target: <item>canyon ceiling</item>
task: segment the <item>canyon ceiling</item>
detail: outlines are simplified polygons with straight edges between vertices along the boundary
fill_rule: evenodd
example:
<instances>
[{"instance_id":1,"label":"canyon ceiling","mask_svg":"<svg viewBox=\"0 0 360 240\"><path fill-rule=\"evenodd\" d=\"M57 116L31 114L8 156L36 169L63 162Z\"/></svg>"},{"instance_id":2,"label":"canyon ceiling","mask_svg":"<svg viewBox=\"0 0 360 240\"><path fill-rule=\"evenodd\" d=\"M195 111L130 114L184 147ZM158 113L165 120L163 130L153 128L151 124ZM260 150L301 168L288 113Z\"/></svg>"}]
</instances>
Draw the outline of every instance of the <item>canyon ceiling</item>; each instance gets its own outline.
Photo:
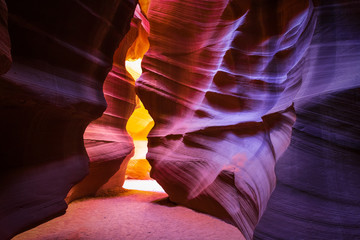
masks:
<instances>
[{"instance_id":1,"label":"canyon ceiling","mask_svg":"<svg viewBox=\"0 0 360 240\"><path fill-rule=\"evenodd\" d=\"M106 196L122 188L127 163L134 153L134 144L126 129L126 123L137 105L139 96L155 123L148 136L148 159L152 167L151 175L167 192L171 201L214 216L236 226L247 239L360 239L360 61L360 1L258 0L158 0L144 1L126 0L68 0L56 1L34 0L0 0L0 134L0 239L8 239L21 232L64 213L69 202L86 196ZM125 68L125 60L142 58L142 74L136 82Z\"/></svg>"}]
</instances>

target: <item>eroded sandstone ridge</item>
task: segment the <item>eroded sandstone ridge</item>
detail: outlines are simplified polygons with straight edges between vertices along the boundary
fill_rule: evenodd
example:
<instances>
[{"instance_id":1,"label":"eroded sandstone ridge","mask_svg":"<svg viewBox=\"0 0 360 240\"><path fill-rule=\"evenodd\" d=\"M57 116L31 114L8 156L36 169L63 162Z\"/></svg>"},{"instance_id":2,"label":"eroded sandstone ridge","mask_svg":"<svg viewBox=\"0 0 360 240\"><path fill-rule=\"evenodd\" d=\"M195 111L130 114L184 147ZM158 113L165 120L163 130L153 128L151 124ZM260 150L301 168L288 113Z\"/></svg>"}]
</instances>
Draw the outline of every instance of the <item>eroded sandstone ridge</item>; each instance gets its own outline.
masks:
<instances>
[{"instance_id":1,"label":"eroded sandstone ridge","mask_svg":"<svg viewBox=\"0 0 360 240\"><path fill-rule=\"evenodd\" d=\"M305 57L301 75L303 84L295 104L297 119L293 129L292 142L285 154L280 158L276 166L277 183L266 210L254 234L254 239L360 239L360 126L359 122L360 116L360 1L319 1L316 7L317 23L310 47Z\"/></svg>"},{"instance_id":2,"label":"eroded sandstone ridge","mask_svg":"<svg viewBox=\"0 0 360 240\"><path fill-rule=\"evenodd\" d=\"M152 175L169 194L172 201L215 215L237 226L249 240L252 236L254 228L264 211L275 184L274 165L290 142L291 128L295 118L291 104L315 96L344 89L353 88L359 85L358 68L358 56L350 49L357 49L356 10L348 7L350 3L325 4L317 1L315 10L311 1L159 1L153 0L150 4L148 15L150 26L150 48L143 61L144 74L137 85L137 91L155 121L155 126L149 136L149 149L148 158L153 167ZM345 24L338 14L346 15L346 11L334 13L331 18L324 13L318 20L317 15L323 11L334 11L337 5L343 5L351 14ZM331 35L335 33L338 39L333 48Z\"/></svg>"},{"instance_id":3,"label":"eroded sandstone ridge","mask_svg":"<svg viewBox=\"0 0 360 240\"><path fill-rule=\"evenodd\" d=\"M103 82L112 66L113 55L121 40L128 30L137 1L127 0L95 1L72 1L19 0L21 1L7 1L8 15L8 26L13 62L9 71L4 67L10 61L6 30L6 8L4 1L0 2L1 17L0 21L1 69L0 88L1 121L0 126L1 137L0 154L1 165L0 182L0 239L6 239L21 231L47 219L64 212L67 207L64 200L70 188L88 173L88 157L84 148L83 133L90 121L100 117L106 106L103 91ZM119 67L113 67L112 75L121 75ZM109 94L110 90L106 87L105 91Z\"/></svg>"},{"instance_id":4,"label":"eroded sandstone ridge","mask_svg":"<svg viewBox=\"0 0 360 240\"><path fill-rule=\"evenodd\" d=\"M162 186L173 201L220 218L238 227L246 239L270 239L360 239L359 130L360 2L348 0L273 0L151 0L140 0L143 14L147 15L149 25L144 26L143 37L149 32L150 48L143 61L144 72L136 87L141 99L155 121L155 126L149 136L149 152L147 156L152 166L151 174ZM122 165L134 147L124 130L126 120L134 107L134 82L124 69L124 60L137 28L138 20L134 20L132 29L121 43L129 27L136 3L132 0L89 1L81 0L48 1L42 0L26 0L0 1L0 134L0 239L6 239L21 231L62 213L66 210L65 196L70 201L82 196L97 195L121 185L124 172ZM106 107L105 98L109 106L103 116L91 124L83 135L90 122L101 116ZM68 194L71 187L85 177L89 170L89 175ZM278 186L270 199L276 183L275 172L278 178Z\"/></svg>"},{"instance_id":5,"label":"eroded sandstone ridge","mask_svg":"<svg viewBox=\"0 0 360 240\"><path fill-rule=\"evenodd\" d=\"M86 129L84 135L85 147L90 159L89 170L89 174L78 184L71 189L67 197L68 202L81 197L103 195L118 190L123 185L127 163L133 154L134 146L133 142L126 130L126 124L136 105L135 82L131 75L125 70L125 62L128 50L131 47L138 35L141 20L134 17L131 22L130 29L121 42L113 57L113 65L111 70L104 81L103 90L107 105L107 108L101 117L91 123Z\"/></svg>"},{"instance_id":6,"label":"eroded sandstone ridge","mask_svg":"<svg viewBox=\"0 0 360 240\"><path fill-rule=\"evenodd\" d=\"M219 217L237 226L246 238L250 239L256 224L264 211L268 200L275 185L274 167L277 159L287 147L290 141L292 125L296 119L291 104L294 96L300 85L294 69L302 58L310 43L315 23L312 3L308 1L176 1L153 0L150 4L148 15L150 26L150 48L143 61L144 72L136 86L139 96L155 121L155 126L149 134L149 152L147 156L153 168L151 174L162 186L173 201Z\"/></svg>"}]
</instances>

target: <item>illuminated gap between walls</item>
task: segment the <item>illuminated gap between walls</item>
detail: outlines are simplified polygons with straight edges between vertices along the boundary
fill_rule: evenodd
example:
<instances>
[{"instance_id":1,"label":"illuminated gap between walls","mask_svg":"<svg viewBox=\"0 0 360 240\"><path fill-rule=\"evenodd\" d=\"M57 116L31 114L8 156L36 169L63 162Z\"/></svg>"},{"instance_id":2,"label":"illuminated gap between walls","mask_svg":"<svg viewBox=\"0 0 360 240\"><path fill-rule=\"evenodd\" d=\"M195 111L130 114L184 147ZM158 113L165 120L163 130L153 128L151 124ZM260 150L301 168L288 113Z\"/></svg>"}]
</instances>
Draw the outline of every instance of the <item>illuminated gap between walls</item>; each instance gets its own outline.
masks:
<instances>
[{"instance_id":1,"label":"illuminated gap between walls","mask_svg":"<svg viewBox=\"0 0 360 240\"><path fill-rule=\"evenodd\" d=\"M165 192L159 184L154 180L150 178L150 171L151 167L146 158L147 150L147 136L154 124L153 120L141 102L138 97L136 98L137 105L133 113L130 117L127 123L126 128L129 134L133 138L135 150L134 156L129 161L126 172L125 181L122 187L129 190L135 190L157 192ZM134 60L129 60L125 62L126 69L136 81L140 76L142 72L141 65L141 58Z\"/></svg>"},{"instance_id":2,"label":"illuminated gap between walls","mask_svg":"<svg viewBox=\"0 0 360 240\"><path fill-rule=\"evenodd\" d=\"M153 179L149 180L128 179L126 179L123 185L123 188L129 190L147 191L152 192L158 192L165 193L164 189Z\"/></svg>"}]
</instances>

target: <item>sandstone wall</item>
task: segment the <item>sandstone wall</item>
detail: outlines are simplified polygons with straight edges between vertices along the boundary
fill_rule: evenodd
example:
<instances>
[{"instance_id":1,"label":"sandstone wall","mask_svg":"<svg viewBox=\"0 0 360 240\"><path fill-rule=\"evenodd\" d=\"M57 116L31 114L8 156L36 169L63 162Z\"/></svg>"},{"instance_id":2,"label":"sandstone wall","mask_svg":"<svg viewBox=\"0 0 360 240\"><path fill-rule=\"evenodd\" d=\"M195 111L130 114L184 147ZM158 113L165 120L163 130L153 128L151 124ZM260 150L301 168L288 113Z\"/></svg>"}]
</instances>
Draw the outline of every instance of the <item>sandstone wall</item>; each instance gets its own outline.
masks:
<instances>
[{"instance_id":1,"label":"sandstone wall","mask_svg":"<svg viewBox=\"0 0 360 240\"><path fill-rule=\"evenodd\" d=\"M152 166L151 176L156 179L168 193L172 201L221 218L237 226L247 239L252 238L254 229L264 212L276 182L274 166L290 142L295 115L293 105L300 110L300 119L307 118L306 113L302 112L302 104L308 103L312 106L322 106L313 97L359 87L359 45L358 4L353 2L325 1L167 1L152 0L149 6L148 17L150 25L150 48L143 61L143 74L136 86L139 96L155 121L155 126L150 133L148 158ZM291 218L285 218L276 230L271 230L269 222L275 224L278 219L268 215L267 221L258 230L269 234L257 235L260 239L275 238L291 239L290 231L280 234L280 228L292 224ZM287 211L290 216L297 206L285 206L281 210L281 203L285 203L288 196L284 193L282 202L276 205L276 211ZM305 215L309 218L318 205L309 200ZM340 220L335 222L356 228L356 220ZM286 158L293 159L296 153L296 159L309 158L307 154L301 155L299 150ZM315 181L319 177L306 174L308 178L315 178L310 188L327 180ZM308 124L319 127L318 118ZM346 185L349 180L338 179L340 185ZM310 232L301 236L310 239L314 235ZM356 101L357 95L348 101ZM315 151L314 156L323 156ZM297 181L290 188L296 188ZM303 138L304 144L310 140ZM325 146L317 151L325 151ZM355 202L353 198L345 201ZM350 185L348 191L354 190ZM349 139L355 138L353 133ZM287 176L295 173L290 171Z\"/></svg>"},{"instance_id":2,"label":"sandstone wall","mask_svg":"<svg viewBox=\"0 0 360 240\"><path fill-rule=\"evenodd\" d=\"M83 134L88 124L93 120L101 116L106 107L103 91L103 83L112 65L113 54L127 31L137 2L126 0L116 0L104 2L90 1L71 1L18 0L20 1L7 1L8 15L8 30L11 42L12 66L7 72L9 60L9 46L6 31L6 8L4 1L0 2L1 18L0 25L1 37L0 41L1 47L0 105L1 109L0 130L1 134L0 155L1 166L0 181L0 239L6 239L17 233L64 212L67 206L64 200L70 188L87 174L89 161L84 145Z\"/></svg>"}]
</instances>

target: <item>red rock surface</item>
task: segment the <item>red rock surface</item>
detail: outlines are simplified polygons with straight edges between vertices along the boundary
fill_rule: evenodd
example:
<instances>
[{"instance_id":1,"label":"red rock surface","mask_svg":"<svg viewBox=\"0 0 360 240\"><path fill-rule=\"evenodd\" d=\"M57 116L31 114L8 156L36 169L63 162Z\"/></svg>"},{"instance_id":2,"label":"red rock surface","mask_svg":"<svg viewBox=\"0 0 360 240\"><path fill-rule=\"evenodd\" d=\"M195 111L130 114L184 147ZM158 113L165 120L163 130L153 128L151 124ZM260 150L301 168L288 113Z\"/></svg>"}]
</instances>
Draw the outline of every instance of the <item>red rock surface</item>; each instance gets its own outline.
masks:
<instances>
[{"instance_id":1,"label":"red rock surface","mask_svg":"<svg viewBox=\"0 0 360 240\"><path fill-rule=\"evenodd\" d=\"M78 184L72 188L67 197L67 202L86 196L94 196L104 194L108 191L113 191L121 187L125 179L125 172L127 164L133 153L134 145L132 140L126 130L126 124L136 105L135 82L129 73L125 70L125 63L127 52L137 37L140 23L139 19L133 18L130 29L120 44L117 50L114 54L114 60L112 68L105 80L103 87L103 91L107 104L107 108L101 117L91 123L86 129L84 135L85 147L90 159L89 170L89 174Z\"/></svg>"},{"instance_id":2,"label":"red rock surface","mask_svg":"<svg viewBox=\"0 0 360 240\"><path fill-rule=\"evenodd\" d=\"M290 142L291 128L295 118L291 104L297 89L297 79L288 77L289 73L299 62L310 43L315 21L312 4L307 1L276 2L276 3L252 1L162 1L152 0L150 6L148 16L150 27L150 48L143 61L144 72L137 84L137 90L141 99L155 121L155 126L150 133L148 159L152 165L151 176L159 182L173 201L216 216L230 222L239 228L246 238L251 238L255 227L266 207L267 202L275 185L274 167L277 159L284 151Z\"/></svg>"},{"instance_id":3,"label":"red rock surface","mask_svg":"<svg viewBox=\"0 0 360 240\"><path fill-rule=\"evenodd\" d=\"M141 99L155 121L155 126L150 133L148 158L152 166L151 174L164 188L172 201L215 216L235 225L247 239L360 239L359 182L359 130L358 121L360 48L359 5L357 1L290 0L286 1L153 0L140 2L149 21L140 32L139 38L145 38L148 30L150 47L143 61L144 73L136 87ZM11 41L13 62L8 72L10 60L6 18L6 5L0 0L1 63L0 72L1 141L0 148L0 238L6 239L21 231L64 212L66 207L64 200L70 188L90 171L89 176L72 190L67 200L108 191L121 184L128 155L133 147L125 130L125 123L134 105L134 93L133 82L125 72L123 63L127 50L135 35L129 33L115 53L113 66L112 58L127 30L135 5L135 1L51 1L37 0L7 1L9 12L8 30ZM88 124L102 114L106 106L103 91L109 106L104 115L90 125L84 137L90 160L90 170L83 135ZM139 45L131 48L130 55L135 56L147 48ZM276 181L278 175L278 185L271 197Z\"/></svg>"},{"instance_id":4,"label":"red rock surface","mask_svg":"<svg viewBox=\"0 0 360 240\"><path fill-rule=\"evenodd\" d=\"M281 112L294 102L302 102L313 96L355 87L359 85L358 72L359 56L350 50L358 49L356 14L358 7L350 8L351 3L343 3L344 10L329 14L338 5L319 6L314 10L311 1L275 1L271 2L251 1L233 1L229 2L211 1L204 2L182 1L152 1L148 14L150 25L150 49L143 61L144 73L137 86L139 95L155 121L155 126L149 137L149 159L153 167L152 175L166 190L173 201L218 216L236 225L247 238L251 238L254 228L265 209L268 200L275 185L275 175L273 170L275 163L290 142L291 126L295 116ZM333 42L334 35L338 39Z\"/></svg>"},{"instance_id":5,"label":"red rock surface","mask_svg":"<svg viewBox=\"0 0 360 240\"><path fill-rule=\"evenodd\" d=\"M106 106L102 85L112 65L112 58L115 50L128 30L135 6L135 1L123 1L117 0L104 2L88 1L61 1L28 0L24 1L7 1L9 17L8 26L11 41L13 62L12 66L6 74L0 76L0 103L1 109L0 130L1 134L0 155L1 166L0 181L0 239L7 239L17 233L64 212L67 206L64 199L72 186L83 178L88 172L88 157L84 147L83 134L86 127L91 121L101 116ZM1 34L4 26L3 1L1 1Z\"/></svg>"}]
</instances>

